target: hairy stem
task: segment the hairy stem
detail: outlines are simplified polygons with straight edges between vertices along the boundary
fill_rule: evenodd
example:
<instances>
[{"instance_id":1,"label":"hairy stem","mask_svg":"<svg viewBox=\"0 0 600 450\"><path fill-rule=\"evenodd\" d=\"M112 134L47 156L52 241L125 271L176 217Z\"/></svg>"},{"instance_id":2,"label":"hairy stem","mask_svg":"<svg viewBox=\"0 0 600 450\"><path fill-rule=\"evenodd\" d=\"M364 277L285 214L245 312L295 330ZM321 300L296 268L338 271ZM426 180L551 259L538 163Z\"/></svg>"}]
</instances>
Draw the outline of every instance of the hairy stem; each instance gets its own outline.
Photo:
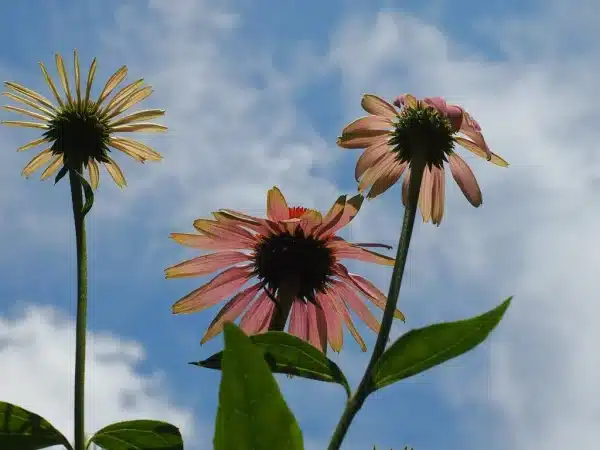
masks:
<instances>
[{"instance_id":1,"label":"hairy stem","mask_svg":"<svg viewBox=\"0 0 600 450\"><path fill-rule=\"evenodd\" d=\"M87 306L87 256L84 214L82 212L83 206L81 182L71 168L69 175L76 240L77 270L77 298L76 331L75 371L74 386L74 428L75 450L85 450L85 438L84 419L85 405L84 400L85 378L86 338Z\"/></svg>"},{"instance_id":2,"label":"hairy stem","mask_svg":"<svg viewBox=\"0 0 600 450\"><path fill-rule=\"evenodd\" d=\"M383 353L387 344L393 320L393 315L397 305L403 274L406 262L416 214L421 183L423 175L424 164L411 162L411 173L408 196L408 201L404 212L404 216L395 263L390 284L388 297L383 316L381 326L371 357L361 381L356 391L348 401L331 439L328 450L339 450L342 443L354 418L363 405L372 388L372 374L374 366Z\"/></svg>"}]
</instances>

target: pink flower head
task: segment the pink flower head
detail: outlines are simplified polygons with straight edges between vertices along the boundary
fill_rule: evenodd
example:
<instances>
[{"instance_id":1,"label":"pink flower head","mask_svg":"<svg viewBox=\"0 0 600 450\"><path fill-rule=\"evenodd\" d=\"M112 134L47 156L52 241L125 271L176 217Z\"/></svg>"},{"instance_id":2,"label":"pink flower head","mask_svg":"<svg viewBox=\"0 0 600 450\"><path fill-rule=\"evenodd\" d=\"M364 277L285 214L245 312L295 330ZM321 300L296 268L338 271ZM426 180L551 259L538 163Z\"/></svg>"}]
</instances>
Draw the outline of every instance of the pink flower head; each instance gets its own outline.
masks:
<instances>
[{"instance_id":1,"label":"pink flower head","mask_svg":"<svg viewBox=\"0 0 600 450\"><path fill-rule=\"evenodd\" d=\"M213 320L202 340L202 344L222 331L224 323L242 317L239 325L248 334L258 334L269 330L277 307L288 301L289 311L288 331L325 352L328 342L334 351L341 351L344 323L364 351L366 347L352 320L351 310L374 331L378 331L379 323L365 303L363 297L382 310L385 306L386 296L364 277L349 272L340 260L352 259L390 266L394 264L394 259L366 249L365 247L387 247L379 244L353 244L336 235L359 211L363 198L359 195L347 200L345 196L340 197L326 214L302 207L289 207L282 193L275 186L267 194L267 219L260 218L225 209L213 213L214 220L197 219L193 224L199 234L172 233L171 238L183 245L215 252L197 257L166 269L166 278L202 276L222 270L218 275L174 304L172 309L175 314L198 312L229 298ZM404 321L402 313L397 310L394 315Z\"/></svg>"},{"instance_id":2,"label":"pink flower head","mask_svg":"<svg viewBox=\"0 0 600 450\"><path fill-rule=\"evenodd\" d=\"M393 103L399 110L384 100L374 95L366 94L361 101L362 106L370 115L356 120L345 127L338 141L340 147L350 149L361 148L366 149L356 164L355 176L361 193L370 187L367 197L374 198L384 192L397 182L403 174L403 202L406 207L412 160L417 151L426 161L419 197L419 207L425 223L430 220L438 226L441 222L444 210L444 190L445 178L444 163L448 163L454 179L469 202L477 208L482 202L481 191L473 173L467 164L454 150L454 145L458 144L475 154L499 166L507 167L508 163L490 150L482 134L480 125L461 107L449 104L441 97L434 97L418 100L408 93L396 98Z\"/></svg>"}]
</instances>

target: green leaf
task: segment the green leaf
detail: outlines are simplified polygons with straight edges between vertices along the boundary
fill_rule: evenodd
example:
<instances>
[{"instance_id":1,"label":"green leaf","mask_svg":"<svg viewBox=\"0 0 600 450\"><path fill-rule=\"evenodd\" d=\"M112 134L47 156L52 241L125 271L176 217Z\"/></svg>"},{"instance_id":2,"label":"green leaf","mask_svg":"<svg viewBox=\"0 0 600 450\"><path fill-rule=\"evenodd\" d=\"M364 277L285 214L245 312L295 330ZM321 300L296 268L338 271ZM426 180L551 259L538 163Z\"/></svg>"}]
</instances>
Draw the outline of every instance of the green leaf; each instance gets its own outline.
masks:
<instances>
[{"instance_id":1,"label":"green leaf","mask_svg":"<svg viewBox=\"0 0 600 450\"><path fill-rule=\"evenodd\" d=\"M292 413L284 401L277 384L261 352L239 328L231 323L227 323L224 328L225 349L223 353L222 367L222 375L219 393L219 404L215 429L214 450L271 450L276 449L303 450L303 440L301 432Z\"/></svg>"},{"instance_id":2,"label":"green leaf","mask_svg":"<svg viewBox=\"0 0 600 450\"><path fill-rule=\"evenodd\" d=\"M115 423L107 426L96 432L89 440L104 449L109 450L183 450L183 442L182 437L178 428L166 422L151 420L134 420Z\"/></svg>"},{"instance_id":3,"label":"green leaf","mask_svg":"<svg viewBox=\"0 0 600 450\"><path fill-rule=\"evenodd\" d=\"M5 402L0 402L0 449L36 450L46 448L57 445L62 445L68 449L73 450L66 437L63 435L45 419L38 415L22 408L16 405Z\"/></svg>"},{"instance_id":4,"label":"green leaf","mask_svg":"<svg viewBox=\"0 0 600 450\"><path fill-rule=\"evenodd\" d=\"M330 360L320 351L310 344L297 337L284 332L271 331L263 334L255 335L250 337L251 341L264 352L264 358L273 373L279 373L327 382L339 383L350 397L351 392L349 384L341 370L334 362ZM202 361L190 363L201 367L220 370L221 368L222 351Z\"/></svg>"},{"instance_id":5,"label":"green leaf","mask_svg":"<svg viewBox=\"0 0 600 450\"><path fill-rule=\"evenodd\" d=\"M469 319L453 322L436 324L424 328L412 330L402 336L389 347L377 362L373 370L373 386L371 392L382 388L398 381L415 375L469 351L485 340L491 331L495 328L502 318L512 299L510 296L505 302L490 311L483 314Z\"/></svg>"}]
</instances>

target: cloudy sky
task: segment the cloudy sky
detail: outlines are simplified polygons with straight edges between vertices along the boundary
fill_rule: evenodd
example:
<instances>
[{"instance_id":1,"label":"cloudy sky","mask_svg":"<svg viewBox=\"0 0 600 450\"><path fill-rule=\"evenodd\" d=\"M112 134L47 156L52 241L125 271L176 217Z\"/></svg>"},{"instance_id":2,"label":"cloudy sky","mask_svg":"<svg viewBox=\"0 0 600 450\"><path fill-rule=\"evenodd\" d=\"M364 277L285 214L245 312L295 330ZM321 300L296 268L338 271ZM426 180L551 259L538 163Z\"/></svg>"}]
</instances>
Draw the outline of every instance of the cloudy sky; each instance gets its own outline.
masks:
<instances>
[{"instance_id":1,"label":"cloudy sky","mask_svg":"<svg viewBox=\"0 0 600 450\"><path fill-rule=\"evenodd\" d=\"M221 337L201 347L198 342L216 310L189 316L171 316L169 306L203 280L164 280L163 268L193 255L168 239L170 231L190 232L192 221L222 207L262 214L267 189L277 184L292 203L326 210L340 193L354 193L353 168L359 152L336 149L335 138L345 123L361 115L360 98L365 91L390 98L408 91L418 96L442 96L465 107L478 119L493 150L512 163L507 170L467 156L485 193L481 209L471 208L455 186L448 184L448 209L440 229L418 222L400 301L408 324L394 328L395 334L436 321L458 319L484 312L514 293L515 302L488 342L470 354L379 393L369 400L352 427L344 449L401 448L469 450L596 449L600 436L600 358L597 326L600 259L600 159L597 149L600 52L596 3L580 0L576 9L566 0L527 1L449 2L444 0L396 2L386 1L270 2L180 0L176 1L40 1L2 4L0 75L48 94L37 65L40 60L52 66L54 51L69 58L76 47L85 66L96 56L102 81L124 63L131 69L129 79L144 78L157 92L144 106L165 108L170 133L145 139L165 156L164 162L140 165L120 156L130 186L121 192L104 177L89 221L90 281L87 423L89 433L113 421L136 418L160 418L181 426L189 450L211 449L219 374L186 365L220 350ZM4 129L0 157L0 270L0 398L39 412L71 438L72 371L74 340L75 257L68 185L22 179L19 173L31 156L13 151L35 136L32 130ZM324 449L344 403L343 389L298 379L279 381L303 429L308 450ZM402 213L397 188L365 206L347 233L356 241L375 240L395 245ZM356 385L368 359L350 338L340 356L333 356ZM362 266L356 267L386 291L390 270ZM375 338L363 328L370 349Z\"/></svg>"}]
</instances>

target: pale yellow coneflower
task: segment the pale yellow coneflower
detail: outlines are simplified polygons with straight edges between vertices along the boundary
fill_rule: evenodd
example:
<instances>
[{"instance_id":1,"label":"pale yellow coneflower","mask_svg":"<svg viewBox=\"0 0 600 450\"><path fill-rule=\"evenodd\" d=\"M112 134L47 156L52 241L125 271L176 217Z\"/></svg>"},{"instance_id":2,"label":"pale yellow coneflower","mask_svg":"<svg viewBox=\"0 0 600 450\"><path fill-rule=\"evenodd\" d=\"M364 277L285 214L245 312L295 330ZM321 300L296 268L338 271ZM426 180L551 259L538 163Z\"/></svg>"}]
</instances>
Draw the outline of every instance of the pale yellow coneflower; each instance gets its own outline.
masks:
<instances>
[{"instance_id":1,"label":"pale yellow coneflower","mask_svg":"<svg viewBox=\"0 0 600 450\"><path fill-rule=\"evenodd\" d=\"M17 121L1 121L6 125L40 129L45 131L41 137L21 147L16 151L27 150L44 144L49 146L36 155L23 169L22 175L27 177L43 166L47 165L41 176L41 180L50 177L60 169L63 175L70 169L80 172L87 167L91 188L96 189L99 182L99 168L98 163L102 163L117 185L123 188L126 184L123 173L115 161L108 155L111 147L128 155L140 162L161 160L162 156L151 148L135 140L115 136L115 133L146 131L160 132L168 130L166 126L142 121L165 115L162 109L143 110L124 116L120 115L153 93L151 86L145 86L142 78L123 87L110 99L108 98L127 76L127 67L123 66L110 77L96 99L91 99L91 90L97 67L96 58L92 61L85 85L85 92L82 93L78 55L74 50L74 78L75 92L71 91L63 59L59 54L55 55L57 71L66 96L62 99L44 64L40 63L41 70L55 100L55 104L40 94L14 82L4 82L9 91L3 95L34 109L35 111L13 106L3 107L39 120L39 122Z\"/></svg>"}]
</instances>

